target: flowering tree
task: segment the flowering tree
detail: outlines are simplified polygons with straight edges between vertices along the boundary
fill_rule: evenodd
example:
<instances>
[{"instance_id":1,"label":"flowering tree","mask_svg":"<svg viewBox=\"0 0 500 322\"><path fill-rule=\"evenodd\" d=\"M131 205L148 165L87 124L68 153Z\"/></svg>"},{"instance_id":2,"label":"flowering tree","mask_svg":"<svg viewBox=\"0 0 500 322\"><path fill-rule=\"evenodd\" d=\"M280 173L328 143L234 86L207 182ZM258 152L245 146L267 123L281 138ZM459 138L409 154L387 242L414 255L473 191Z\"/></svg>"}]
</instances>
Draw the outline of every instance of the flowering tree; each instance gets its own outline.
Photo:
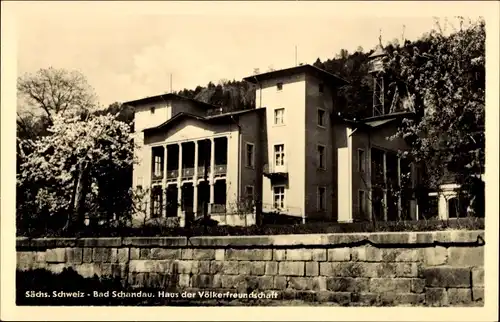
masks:
<instances>
[{"instance_id":1,"label":"flowering tree","mask_svg":"<svg viewBox=\"0 0 500 322\"><path fill-rule=\"evenodd\" d=\"M93 205L99 205L98 201L104 199L109 200L109 192L106 188L106 183L113 179L114 174L119 174L122 169L129 168L133 161L133 140L128 124L115 120L115 116L109 115L95 116L89 115L85 120L78 117L66 118L57 114L52 116L52 124L48 129L50 135L44 136L36 140L19 140L20 151L18 181L18 191L21 195L21 199L17 206L26 208L17 210L19 214L26 215L27 206L34 216L56 216L63 219L65 229L76 228L83 224L85 213L91 213L97 211ZM127 190L131 187L123 187ZM49 219L45 217L41 221Z\"/></svg>"},{"instance_id":2,"label":"flowering tree","mask_svg":"<svg viewBox=\"0 0 500 322\"><path fill-rule=\"evenodd\" d=\"M420 50L415 47L396 48L391 55L388 63L389 71L405 84L418 116L416 120L407 120L397 135L406 139L411 145L411 150L402 155L418 164L425 164L426 186L431 189L438 190L440 185L451 179L462 186L462 191L473 204L481 192L482 182L479 176L484 173L484 156L485 86L485 23L483 19L473 22L458 17L460 27L447 36L440 26L424 37L425 48ZM480 205L476 202L476 209Z\"/></svg>"}]
</instances>

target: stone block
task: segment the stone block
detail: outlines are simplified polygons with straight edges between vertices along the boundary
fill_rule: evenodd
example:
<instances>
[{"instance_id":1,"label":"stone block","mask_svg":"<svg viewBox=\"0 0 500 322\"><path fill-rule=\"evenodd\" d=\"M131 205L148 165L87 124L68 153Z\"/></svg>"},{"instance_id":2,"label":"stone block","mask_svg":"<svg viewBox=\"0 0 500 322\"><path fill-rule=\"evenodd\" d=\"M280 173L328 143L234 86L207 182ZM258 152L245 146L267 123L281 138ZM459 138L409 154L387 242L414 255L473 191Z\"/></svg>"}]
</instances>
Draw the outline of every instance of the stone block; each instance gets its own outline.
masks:
<instances>
[{"instance_id":1,"label":"stone block","mask_svg":"<svg viewBox=\"0 0 500 322\"><path fill-rule=\"evenodd\" d=\"M93 250L92 248L83 248L83 263L90 263L92 262L92 258Z\"/></svg>"},{"instance_id":2,"label":"stone block","mask_svg":"<svg viewBox=\"0 0 500 322\"><path fill-rule=\"evenodd\" d=\"M484 247L449 247L448 250L448 265L455 266L484 266Z\"/></svg>"},{"instance_id":3,"label":"stone block","mask_svg":"<svg viewBox=\"0 0 500 322\"><path fill-rule=\"evenodd\" d=\"M113 272L111 263L101 263L97 264L93 264L97 267L100 274L100 276L108 277L112 276L112 272Z\"/></svg>"},{"instance_id":4,"label":"stone block","mask_svg":"<svg viewBox=\"0 0 500 322\"><path fill-rule=\"evenodd\" d=\"M187 244L187 237L125 237L122 242L124 246L149 247L155 246L166 247L185 247ZM121 245L116 245L119 246Z\"/></svg>"},{"instance_id":5,"label":"stone block","mask_svg":"<svg viewBox=\"0 0 500 322\"><path fill-rule=\"evenodd\" d=\"M222 274L214 274L213 277L213 288L222 288Z\"/></svg>"},{"instance_id":6,"label":"stone block","mask_svg":"<svg viewBox=\"0 0 500 322\"><path fill-rule=\"evenodd\" d=\"M189 248L185 248L181 249L181 259L186 260L192 260L193 258L193 249Z\"/></svg>"},{"instance_id":7,"label":"stone block","mask_svg":"<svg viewBox=\"0 0 500 322\"><path fill-rule=\"evenodd\" d=\"M98 247L100 248L94 248L93 250L93 254L92 256L93 262L99 263L103 262L107 262L107 263L111 262L111 258L112 250L111 248L104 248Z\"/></svg>"},{"instance_id":8,"label":"stone block","mask_svg":"<svg viewBox=\"0 0 500 322\"><path fill-rule=\"evenodd\" d=\"M300 261L294 261L292 262L280 262L279 265L279 275L294 276L304 276L305 265L304 262Z\"/></svg>"},{"instance_id":9,"label":"stone block","mask_svg":"<svg viewBox=\"0 0 500 322\"><path fill-rule=\"evenodd\" d=\"M39 251L35 252L35 262L41 263L45 263L46 261L46 252L44 251Z\"/></svg>"},{"instance_id":10,"label":"stone block","mask_svg":"<svg viewBox=\"0 0 500 322\"><path fill-rule=\"evenodd\" d=\"M225 261L223 264L223 268L222 268L224 276L225 275L237 275L239 270L239 265L238 261Z\"/></svg>"},{"instance_id":11,"label":"stone block","mask_svg":"<svg viewBox=\"0 0 500 322\"><path fill-rule=\"evenodd\" d=\"M68 267L66 264L62 263L48 263L46 267L47 270L55 274L60 274L64 269Z\"/></svg>"},{"instance_id":12,"label":"stone block","mask_svg":"<svg viewBox=\"0 0 500 322\"><path fill-rule=\"evenodd\" d=\"M223 261L211 261L210 264L210 274L219 274L223 272Z\"/></svg>"},{"instance_id":13,"label":"stone block","mask_svg":"<svg viewBox=\"0 0 500 322\"><path fill-rule=\"evenodd\" d=\"M120 263L124 263L128 262L129 258L129 249L127 248L119 248L117 251L117 262Z\"/></svg>"},{"instance_id":14,"label":"stone block","mask_svg":"<svg viewBox=\"0 0 500 322\"><path fill-rule=\"evenodd\" d=\"M286 260L289 261L307 261L312 260L312 253L310 249L307 249L304 248L300 249L287 249L286 252Z\"/></svg>"},{"instance_id":15,"label":"stone block","mask_svg":"<svg viewBox=\"0 0 500 322\"><path fill-rule=\"evenodd\" d=\"M273 282L274 288L274 289L281 290L285 290L287 287L287 277L283 276L274 276Z\"/></svg>"},{"instance_id":16,"label":"stone block","mask_svg":"<svg viewBox=\"0 0 500 322\"><path fill-rule=\"evenodd\" d=\"M415 278L413 279L411 279L411 292L416 293L423 293L425 288L425 279Z\"/></svg>"},{"instance_id":17,"label":"stone block","mask_svg":"<svg viewBox=\"0 0 500 322\"><path fill-rule=\"evenodd\" d=\"M326 278L326 286L329 291L338 292L355 292L359 293L368 292L370 288L369 285L369 278L362 278L340 277L342 278L336 277L332 277L330 278Z\"/></svg>"},{"instance_id":18,"label":"stone block","mask_svg":"<svg viewBox=\"0 0 500 322\"><path fill-rule=\"evenodd\" d=\"M349 261L351 258L351 249L346 247L344 248L338 248L328 249L327 256L328 261L332 261L336 262L343 261Z\"/></svg>"},{"instance_id":19,"label":"stone block","mask_svg":"<svg viewBox=\"0 0 500 322\"><path fill-rule=\"evenodd\" d=\"M198 265L199 273L200 274L210 274L210 261L199 261Z\"/></svg>"},{"instance_id":20,"label":"stone block","mask_svg":"<svg viewBox=\"0 0 500 322\"><path fill-rule=\"evenodd\" d=\"M178 260L177 263L178 273L181 274L189 274L193 272L193 264L196 263L196 264L198 263L193 261L187 260Z\"/></svg>"},{"instance_id":21,"label":"stone block","mask_svg":"<svg viewBox=\"0 0 500 322\"><path fill-rule=\"evenodd\" d=\"M423 248L419 251L421 251L421 255L423 259L424 264L428 266L434 266L445 265L447 260L448 254L448 252L446 248L441 246L436 246L434 247Z\"/></svg>"},{"instance_id":22,"label":"stone block","mask_svg":"<svg viewBox=\"0 0 500 322\"><path fill-rule=\"evenodd\" d=\"M156 265L155 261L147 260L131 260L129 263L129 271L135 273L145 273L154 272L156 269Z\"/></svg>"},{"instance_id":23,"label":"stone block","mask_svg":"<svg viewBox=\"0 0 500 322\"><path fill-rule=\"evenodd\" d=\"M253 261L249 263L250 270L250 274L259 276L265 274L266 262L264 261Z\"/></svg>"},{"instance_id":24,"label":"stone block","mask_svg":"<svg viewBox=\"0 0 500 322\"><path fill-rule=\"evenodd\" d=\"M480 287L473 287L472 290L472 297L473 301L484 301L484 288Z\"/></svg>"},{"instance_id":25,"label":"stone block","mask_svg":"<svg viewBox=\"0 0 500 322\"><path fill-rule=\"evenodd\" d=\"M298 300L305 302L316 302L316 296L315 292L309 291L297 291L296 294L295 298Z\"/></svg>"},{"instance_id":26,"label":"stone block","mask_svg":"<svg viewBox=\"0 0 500 322\"><path fill-rule=\"evenodd\" d=\"M411 289L411 279L405 279L401 278L397 279L385 278L372 278L369 283L370 287L370 292L379 293L387 292L406 293L410 293Z\"/></svg>"},{"instance_id":27,"label":"stone block","mask_svg":"<svg viewBox=\"0 0 500 322\"><path fill-rule=\"evenodd\" d=\"M274 249L273 252L273 260L278 261L284 261L285 259L286 254L286 250L282 249Z\"/></svg>"},{"instance_id":28,"label":"stone block","mask_svg":"<svg viewBox=\"0 0 500 322\"><path fill-rule=\"evenodd\" d=\"M22 270L27 270L33 267L33 266L35 262L35 253L33 252L16 252L17 262L17 267Z\"/></svg>"},{"instance_id":29,"label":"stone block","mask_svg":"<svg viewBox=\"0 0 500 322\"><path fill-rule=\"evenodd\" d=\"M56 248L54 249L47 249L46 252L46 262L49 263L64 263L66 260L66 249L64 248Z\"/></svg>"},{"instance_id":30,"label":"stone block","mask_svg":"<svg viewBox=\"0 0 500 322\"><path fill-rule=\"evenodd\" d=\"M472 286L475 287L484 287L484 268L482 267L472 268Z\"/></svg>"},{"instance_id":31,"label":"stone block","mask_svg":"<svg viewBox=\"0 0 500 322\"><path fill-rule=\"evenodd\" d=\"M191 279L191 283L192 287L197 288L211 288L213 284L213 276L211 275L200 274L198 275L193 275Z\"/></svg>"},{"instance_id":32,"label":"stone block","mask_svg":"<svg viewBox=\"0 0 500 322\"><path fill-rule=\"evenodd\" d=\"M213 249L193 249L193 259L196 260L215 260L215 250Z\"/></svg>"},{"instance_id":33,"label":"stone block","mask_svg":"<svg viewBox=\"0 0 500 322\"><path fill-rule=\"evenodd\" d=\"M449 288L447 291L448 303L451 305L459 305L470 304L472 301L472 290L469 288Z\"/></svg>"},{"instance_id":34,"label":"stone block","mask_svg":"<svg viewBox=\"0 0 500 322\"><path fill-rule=\"evenodd\" d=\"M427 306L435 306L439 307L442 306L447 306L448 304L448 298L447 293L445 288L431 288L427 287L425 293L425 302Z\"/></svg>"},{"instance_id":35,"label":"stone block","mask_svg":"<svg viewBox=\"0 0 500 322\"><path fill-rule=\"evenodd\" d=\"M296 290L312 290L313 288L313 282L311 278L299 277L290 277L288 283L288 287L293 289Z\"/></svg>"},{"instance_id":36,"label":"stone block","mask_svg":"<svg viewBox=\"0 0 500 322\"><path fill-rule=\"evenodd\" d=\"M76 241L77 246L84 247L92 248L101 247L105 248L114 247L120 247L122 244L122 240L120 237L116 237L106 238L102 237L100 238L81 238Z\"/></svg>"},{"instance_id":37,"label":"stone block","mask_svg":"<svg viewBox=\"0 0 500 322\"><path fill-rule=\"evenodd\" d=\"M259 276L257 280L258 280L258 289L263 291L265 290L269 290L273 289L273 277L271 276Z\"/></svg>"},{"instance_id":38,"label":"stone block","mask_svg":"<svg viewBox=\"0 0 500 322\"><path fill-rule=\"evenodd\" d=\"M347 306L350 304L351 300L351 293L347 292L339 292L319 291L321 292L316 292L316 301L323 303L326 302L334 303L343 306Z\"/></svg>"},{"instance_id":39,"label":"stone block","mask_svg":"<svg viewBox=\"0 0 500 322\"><path fill-rule=\"evenodd\" d=\"M414 243L416 239L416 235L410 232L384 232L380 233L375 233L369 234L369 240L377 244L405 244Z\"/></svg>"},{"instance_id":40,"label":"stone block","mask_svg":"<svg viewBox=\"0 0 500 322\"><path fill-rule=\"evenodd\" d=\"M161 260L168 259L181 259L181 249L158 248L152 248L151 251L150 258L153 259L157 259Z\"/></svg>"},{"instance_id":41,"label":"stone block","mask_svg":"<svg viewBox=\"0 0 500 322\"><path fill-rule=\"evenodd\" d=\"M366 277L366 274L368 274L367 267L372 267L369 265L365 265L371 263L351 262L324 262L326 263L320 262L320 275L322 276L337 277L335 276L342 277Z\"/></svg>"},{"instance_id":42,"label":"stone block","mask_svg":"<svg viewBox=\"0 0 500 322\"><path fill-rule=\"evenodd\" d=\"M118 249L116 248L111 248L110 251L110 262L113 263L117 263L118 261Z\"/></svg>"},{"instance_id":43,"label":"stone block","mask_svg":"<svg viewBox=\"0 0 500 322\"><path fill-rule=\"evenodd\" d=\"M376 275L371 277L389 278L398 276L397 275L397 263L390 263L384 262L382 263L368 263L363 265L364 267L370 269L368 270L373 270L375 271L370 274L372 275Z\"/></svg>"},{"instance_id":44,"label":"stone block","mask_svg":"<svg viewBox=\"0 0 500 322\"><path fill-rule=\"evenodd\" d=\"M149 248L140 248L142 249L139 249L140 256L139 254L139 259L145 259L143 260L150 259L151 259L151 249Z\"/></svg>"},{"instance_id":45,"label":"stone block","mask_svg":"<svg viewBox=\"0 0 500 322\"><path fill-rule=\"evenodd\" d=\"M313 261L309 262L306 262L305 265L305 275L308 276L318 276L319 274L319 262Z\"/></svg>"},{"instance_id":46,"label":"stone block","mask_svg":"<svg viewBox=\"0 0 500 322\"><path fill-rule=\"evenodd\" d=\"M422 269L422 274L426 281L426 286L431 287L438 287L436 288L445 287L471 287L471 273L470 269L466 268L448 267L430 267Z\"/></svg>"},{"instance_id":47,"label":"stone block","mask_svg":"<svg viewBox=\"0 0 500 322\"><path fill-rule=\"evenodd\" d=\"M215 252L215 260L220 261L224 261L225 259L225 250L223 249L216 249Z\"/></svg>"},{"instance_id":48,"label":"stone block","mask_svg":"<svg viewBox=\"0 0 500 322\"><path fill-rule=\"evenodd\" d=\"M416 306L423 305L425 301L425 295L423 294L407 293L386 292L380 293L379 297L379 301L380 305L385 306Z\"/></svg>"},{"instance_id":49,"label":"stone block","mask_svg":"<svg viewBox=\"0 0 500 322\"><path fill-rule=\"evenodd\" d=\"M418 265L420 264L414 263L396 263L395 268L396 266L396 276L399 277L418 277L419 272Z\"/></svg>"},{"instance_id":50,"label":"stone block","mask_svg":"<svg viewBox=\"0 0 500 322\"><path fill-rule=\"evenodd\" d=\"M377 303L379 298L379 294L377 293L352 293L351 296L351 303L361 306L375 306Z\"/></svg>"},{"instance_id":51,"label":"stone block","mask_svg":"<svg viewBox=\"0 0 500 322\"><path fill-rule=\"evenodd\" d=\"M130 248L129 254L130 258L130 260L136 260L140 259L140 249L138 248Z\"/></svg>"},{"instance_id":52,"label":"stone block","mask_svg":"<svg viewBox=\"0 0 500 322\"><path fill-rule=\"evenodd\" d=\"M128 264L119 263L121 264L114 263L116 264L111 264L112 276L114 277L118 277L123 280L126 276Z\"/></svg>"},{"instance_id":53,"label":"stone block","mask_svg":"<svg viewBox=\"0 0 500 322\"><path fill-rule=\"evenodd\" d=\"M267 261L265 267L265 275L278 275L278 262L272 261Z\"/></svg>"},{"instance_id":54,"label":"stone block","mask_svg":"<svg viewBox=\"0 0 500 322\"><path fill-rule=\"evenodd\" d=\"M418 249L397 248L383 248L385 249L380 249L381 253L382 261L389 262L418 262L420 259L420 254Z\"/></svg>"},{"instance_id":55,"label":"stone block","mask_svg":"<svg viewBox=\"0 0 500 322\"><path fill-rule=\"evenodd\" d=\"M326 261L327 259L327 250L325 249L311 249L312 256L312 260L315 261Z\"/></svg>"},{"instance_id":56,"label":"stone block","mask_svg":"<svg viewBox=\"0 0 500 322\"><path fill-rule=\"evenodd\" d=\"M74 267L76 272L80 275L85 278L89 278L93 277L95 273L94 264L90 263L82 263L81 265L77 265Z\"/></svg>"},{"instance_id":57,"label":"stone block","mask_svg":"<svg viewBox=\"0 0 500 322\"><path fill-rule=\"evenodd\" d=\"M265 261L272 260L273 250L269 249L228 249L225 254L227 260L239 260L260 261Z\"/></svg>"},{"instance_id":58,"label":"stone block","mask_svg":"<svg viewBox=\"0 0 500 322\"><path fill-rule=\"evenodd\" d=\"M67 261L68 263L81 264L83 260L83 249L81 248L67 248L66 251L66 255Z\"/></svg>"}]
</instances>

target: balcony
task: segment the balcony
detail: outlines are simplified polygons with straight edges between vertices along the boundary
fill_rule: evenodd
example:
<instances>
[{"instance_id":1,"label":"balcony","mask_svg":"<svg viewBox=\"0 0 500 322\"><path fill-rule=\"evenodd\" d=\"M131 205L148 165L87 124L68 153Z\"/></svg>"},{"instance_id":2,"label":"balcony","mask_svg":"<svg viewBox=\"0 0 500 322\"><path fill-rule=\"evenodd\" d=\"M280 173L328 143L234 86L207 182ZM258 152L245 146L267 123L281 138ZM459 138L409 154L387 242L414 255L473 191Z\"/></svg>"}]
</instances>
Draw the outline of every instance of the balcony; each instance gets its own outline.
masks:
<instances>
[{"instance_id":1,"label":"balcony","mask_svg":"<svg viewBox=\"0 0 500 322\"><path fill-rule=\"evenodd\" d=\"M227 165L215 165L214 174L214 176L225 176L227 172Z\"/></svg>"},{"instance_id":2,"label":"balcony","mask_svg":"<svg viewBox=\"0 0 500 322\"><path fill-rule=\"evenodd\" d=\"M182 177L183 179L188 178L192 178L194 175L194 168L183 168L182 171Z\"/></svg>"},{"instance_id":3,"label":"balcony","mask_svg":"<svg viewBox=\"0 0 500 322\"><path fill-rule=\"evenodd\" d=\"M203 178L205 175L205 167L201 166L203 167L198 167L198 175L197 173L198 178ZM210 167L207 167L207 171L206 176L208 177L210 173Z\"/></svg>"},{"instance_id":4,"label":"balcony","mask_svg":"<svg viewBox=\"0 0 500 322\"><path fill-rule=\"evenodd\" d=\"M152 182L155 182L162 181L164 176L162 171L158 173L153 173L152 176Z\"/></svg>"},{"instance_id":5,"label":"balcony","mask_svg":"<svg viewBox=\"0 0 500 322\"><path fill-rule=\"evenodd\" d=\"M167 180L171 180L175 179L176 180L178 178L179 172L178 170L167 170Z\"/></svg>"},{"instance_id":6,"label":"balcony","mask_svg":"<svg viewBox=\"0 0 500 322\"><path fill-rule=\"evenodd\" d=\"M226 211L226 205L224 204L210 204L210 213L212 214L216 214L225 213Z\"/></svg>"},{"instance_id":7,"label":"balcony","mask_svg":"<svg viewBox=\"0 0 500 322\"><path fill-rule=\"evenodd\" d=\"M288 171L286 162L284 165L276 166L273 162L270 166L269 164L264 165L263 174L270 179L287 179L288 177Z\"/></svg>"}]
</instances>

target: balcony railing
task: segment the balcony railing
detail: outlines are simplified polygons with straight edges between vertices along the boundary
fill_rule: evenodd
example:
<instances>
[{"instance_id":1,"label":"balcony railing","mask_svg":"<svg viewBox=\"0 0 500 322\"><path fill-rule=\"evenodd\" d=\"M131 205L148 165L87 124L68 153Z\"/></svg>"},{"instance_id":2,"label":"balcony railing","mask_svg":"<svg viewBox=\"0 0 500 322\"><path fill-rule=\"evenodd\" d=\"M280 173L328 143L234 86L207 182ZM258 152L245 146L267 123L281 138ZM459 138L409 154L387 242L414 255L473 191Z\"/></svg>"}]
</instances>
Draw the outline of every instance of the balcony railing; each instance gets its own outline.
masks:
<instances>
[{"instance_id":1,"label":"balcony railing","mask_svg":"<svg viewBox=\"0 0 500 322\"><path fill-rule=\"evenodd\" d=\"M193 177L194 175L194 168L183 168L182 171L182 178L186 178Z\"/></svg>"},{"instance_id":2,"label":"balcony railing","mask_svg":"<svg viewBox=\"0 0 500 322\"><path fill-rule=\"evenodd\" d=\"M215 165L214 175L225 175L227 172L227 165Z\"/></svg>"},{"instance_id":3,"label":"balcony railing","mask_svg":"<svg viewBox=\"0 0 500 322\"><path fill-rule=\"evenodd\" d=\"M161 173L153 173L152 176L152 181L156 181L164 179L163 178L163 172L159 172Z\"/></svg>"},{"instance_id":4,"label":"balcony railing","mask_svg":"<svg viewBox=\"0 0 500 322\"><path fill-rule=\"evenodd\" d=\"M203 167L198 167L198 178L203 178L205 174L205 167L201 166ZM210 167L207 167L207 174L206 172L207 177L209 176L210 172Z\"/></svg>"},{"instance_id":5,"label":"balcony railing","mask_svg":"<svg viewBox=\"0 0 500 322\"><path fill-rule=\"evenodd\" d=\"M269 165L269 164L264 165L264 167L263 172L266 177L273 178L287 178L288 176L288 171L287 162L282 165L277 165L276 166L274 162L273 163Z\"/></svg>"},{"instance_id":6,"label":"balcony railing","mask_svg":"<svg viewBox=\"0 0 500 322\"><path fill-rule=\"evenodd\" d=\"M179 171L177 170L167 170L167 179L174 179L178 178Z\"/></svg>"},{"instance_id":7,"label":"balcony railing","mask_svg":"<svg viewBox=\"0 0 500 322\"><path fill-rule=\"evenodd\" d=\"M224 204L210 204L210 213L212 214L221 213L225 213L226 211L226 205Z\"/></svg>"}]
</instances>

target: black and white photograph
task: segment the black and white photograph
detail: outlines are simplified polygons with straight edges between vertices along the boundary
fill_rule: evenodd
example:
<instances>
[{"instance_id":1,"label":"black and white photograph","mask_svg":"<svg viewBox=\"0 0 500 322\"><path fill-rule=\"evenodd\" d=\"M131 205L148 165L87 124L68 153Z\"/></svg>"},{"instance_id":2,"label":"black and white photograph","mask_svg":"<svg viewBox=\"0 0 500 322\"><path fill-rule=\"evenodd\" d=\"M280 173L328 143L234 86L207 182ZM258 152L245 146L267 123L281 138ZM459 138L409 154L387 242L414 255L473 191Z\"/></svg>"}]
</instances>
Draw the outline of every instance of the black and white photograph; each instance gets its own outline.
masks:
<instances>
[{"instance_id":1,"label":"black and white photograph","mask_svg":"<svg viewBox=\"0 0 500 322\"><path fill-rule=\"evenodd\" d=\"M430 3L309 2L142 2L2 2L11 16L12 30L2 23L2 40L14 36L13 59L7 62L2 51L2 178L2 214L2 234L12 234L12 243L2 245L2 251L12 250L12 259L2 258L2 268L11 265L9 299L18 311L30 308L79 308L83 319L87 310L116 308L235 307L330 309L327 319L343 318L334 310L346 310L351 319L378 319L377 314L356 316L357 309L386 308L388 319L412 319L392 313L389 308L417 309L432 318L432 308L476 309L475 320L486 319L485 309L498 306L498 267L485 262L498 257L498 160L498 134L498 85L488 83L488 79L498 80L498 61L498 11L496 2L449 2L435 8ZM459 321L467 317L448 311L433 317ZM4 88L7 70L13 72L8 89Z\"/></svg>"}]
</instances>

